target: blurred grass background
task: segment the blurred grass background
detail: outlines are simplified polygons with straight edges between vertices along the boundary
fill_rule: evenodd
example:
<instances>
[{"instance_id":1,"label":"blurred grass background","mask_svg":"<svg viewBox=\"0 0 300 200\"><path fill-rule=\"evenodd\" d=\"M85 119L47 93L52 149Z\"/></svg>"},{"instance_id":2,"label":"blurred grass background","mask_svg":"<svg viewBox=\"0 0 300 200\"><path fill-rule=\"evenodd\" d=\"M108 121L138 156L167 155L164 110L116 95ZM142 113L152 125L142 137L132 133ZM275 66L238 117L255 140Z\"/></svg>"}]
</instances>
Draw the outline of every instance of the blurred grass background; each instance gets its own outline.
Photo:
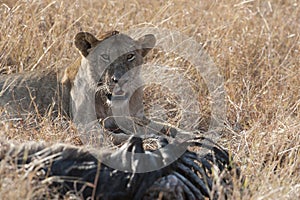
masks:
<instances>
[{"instance_id":1,"label":"blurred grass background","mask_svg":"<svg viewBox=\"0 0 300 200\"><path fill-rule=\"evenodd\" d=\"M250 0L246 1L228 0L201 1L196 0L186 1L141 1L67 0L58 1L44 0L26 0L20 1L9 0L0 2L0 71L3 75L45 68L65 68L80 56L73 44L73 39L78 31L87 31L96 35L109 30L118 30L122 32L142 26L149 26L179 31L201 43L219 68L225 79L227 114L226 129L222 138L222 144L230 150L248 180L247 189L241 194L238 188L241 184L236 180L237 187L234 191L233 199L300 199L300 60L300 2L296 0L276 0L270 1ZM70 142L75 134L74 127L59 123L51 123L46 118L38 120L32 116L26 120L16 123L2 121L0 131L2 137L19 141L40 140L51 142ZM19 197L30 198L32 194L32 186L28 184L19 184L21 178L13 177L14 184L7 181L7 172L1 168L0 185L0 195L3 199ZM208 105L204 96L200 104ZM199 89L199 97L206 93ZM203 110L209 114L205 106Z\"/></svg>"}]
</instances>

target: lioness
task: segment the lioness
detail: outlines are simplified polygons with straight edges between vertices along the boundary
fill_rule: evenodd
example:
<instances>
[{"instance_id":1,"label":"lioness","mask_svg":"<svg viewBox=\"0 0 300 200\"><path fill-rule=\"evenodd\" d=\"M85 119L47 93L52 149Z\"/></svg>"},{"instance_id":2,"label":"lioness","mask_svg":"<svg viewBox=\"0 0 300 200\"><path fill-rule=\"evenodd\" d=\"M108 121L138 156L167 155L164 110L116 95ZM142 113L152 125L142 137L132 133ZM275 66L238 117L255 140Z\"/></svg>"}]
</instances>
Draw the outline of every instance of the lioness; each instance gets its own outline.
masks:
<instances>
[{"instance_id":1,"label":"lioness","mask_svg":"<svg viewBox=\"0 0 300 200\"><path fill-rule=\"evenodd\" d=\"M16 110L16 106L26 110L34 109L44 111L48 109L49 105L57 105L54 110L59 109L81 123L88 123L95 119L99 119L103 121L106 128L116 131L124 120L120 120L117 124L115 119L119 118L124 119L124 116L130 116L135 123L146 125L150 122L144 115L143 108L143 89L139 66L143 63L143 59L151 49L155 46L156 40L153 34L145 35L139 39L135 40L125 34L121 34L117 30L106 33L99 39L87 32L81 32L76 35L74 43L76 47L80 52L82 56L81 64L68 67L63 73L50 71L36 76L32 73L17 75L0 77L0 85L2 89L0 96L0 105ZM158 125L159 129L163 128L163 132L167 132L168 128ZM137 127L130 126L130 131ZM129 122L125 120L125 127Z\"/></svg>"}]
</instances>

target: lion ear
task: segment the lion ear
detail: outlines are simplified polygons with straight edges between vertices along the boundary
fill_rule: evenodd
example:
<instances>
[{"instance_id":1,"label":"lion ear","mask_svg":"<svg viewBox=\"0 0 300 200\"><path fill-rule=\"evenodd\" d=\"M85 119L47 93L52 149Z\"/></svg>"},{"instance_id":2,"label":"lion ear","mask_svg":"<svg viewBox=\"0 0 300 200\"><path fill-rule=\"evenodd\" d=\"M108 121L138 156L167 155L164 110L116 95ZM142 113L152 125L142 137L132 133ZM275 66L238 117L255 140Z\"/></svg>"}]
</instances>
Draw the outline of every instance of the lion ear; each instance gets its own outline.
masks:
<instances>
[{"instance_id":1,"label":"lion ear","mask_svg":"<svg viewBox=\"0 0 300 200\"><path fill-rule=\"evenodd\" d=\"M142 47L142 55L143 57L146 56L149 51L154 47L156 43L156 39L154 35L152 34L148 34L138 39L138 41L141 45Z\"/></svg>"},{"instance_id":2,"label":"lion ear","mask_svg":"<svg viewBox=\"0 0 300 200\"><path fill-rule=\"evenodd\" d=\"M86 32L79 32L75 37L75 42L74 40L75 45L77 48L81 53L84 57L88 56L89 53L91 49L97 45L100 41L94 36L90 33Z\"/></svg>"}]
</instances>

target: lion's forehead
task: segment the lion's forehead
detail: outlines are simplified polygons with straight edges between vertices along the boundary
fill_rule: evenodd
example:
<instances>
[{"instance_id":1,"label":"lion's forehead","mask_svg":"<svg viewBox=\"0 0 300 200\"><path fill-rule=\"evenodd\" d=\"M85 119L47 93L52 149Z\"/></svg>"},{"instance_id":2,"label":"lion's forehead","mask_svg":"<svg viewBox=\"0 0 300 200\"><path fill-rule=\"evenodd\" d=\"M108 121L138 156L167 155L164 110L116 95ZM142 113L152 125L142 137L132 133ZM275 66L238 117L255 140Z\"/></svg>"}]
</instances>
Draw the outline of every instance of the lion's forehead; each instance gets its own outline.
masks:
<instances>
[{"instance_id":1,"label":"lion's forehead","mask_svg":"<svg viewBox=\"0 0 300 200\"><path fill-rule=\"evenodd\" d=\"M128 36L123 34L118 34L120 35L115 35L108 38L98 44L93 51L93 54L99 55L106 54L116 59L117 58L120 56L121 56L130 52L136 51L136 50L140 49L140 47L138 43L134 40Z\"/></svg>"}]
</instances>

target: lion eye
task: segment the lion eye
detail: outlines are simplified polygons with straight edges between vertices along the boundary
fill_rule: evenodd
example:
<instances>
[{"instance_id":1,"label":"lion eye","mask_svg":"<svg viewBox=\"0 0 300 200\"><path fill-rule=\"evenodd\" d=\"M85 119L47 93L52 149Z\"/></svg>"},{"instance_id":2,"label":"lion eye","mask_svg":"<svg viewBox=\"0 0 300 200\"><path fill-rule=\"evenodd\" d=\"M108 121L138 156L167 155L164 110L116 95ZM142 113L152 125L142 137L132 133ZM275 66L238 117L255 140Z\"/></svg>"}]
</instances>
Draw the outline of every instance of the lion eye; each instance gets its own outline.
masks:
<instances>
[{"instance_id":1,"label":"lion eye","mask_svg":"<svg viewBox=\"0 0 300 200\"><path fill-rule=\"evenodd\" d=\"M131 53L127 55L127 60L130 62L134 60L135 58L135 54L133 53Z\"/></svg>"},{"instance_id":2,"label":"lion eye","mask_svg":"<svg viewBox=\"0 0 300 200\"><path fill-rule=\"evenodd\" d=\"M109 62L110 59L108 55L106 54L102 54L101 57L105 62Z\"/></svg>"}]
</instances>

